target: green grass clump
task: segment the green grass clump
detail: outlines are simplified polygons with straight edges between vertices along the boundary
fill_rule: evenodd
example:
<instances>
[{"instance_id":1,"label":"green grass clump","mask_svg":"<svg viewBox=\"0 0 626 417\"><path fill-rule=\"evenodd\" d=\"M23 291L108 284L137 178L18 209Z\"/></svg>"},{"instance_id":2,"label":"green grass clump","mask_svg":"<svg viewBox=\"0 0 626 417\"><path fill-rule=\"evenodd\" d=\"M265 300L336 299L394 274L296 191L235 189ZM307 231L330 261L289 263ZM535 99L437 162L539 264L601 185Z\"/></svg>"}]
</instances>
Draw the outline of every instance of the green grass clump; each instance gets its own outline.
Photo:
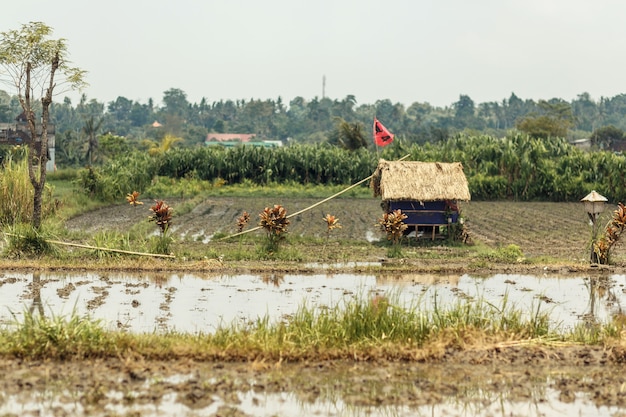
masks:
<instances>
[{"instance_id":1,"label":"green grass clump","mask_svg":"<svg viewBox=\"0 0 626 417\"><path fill-rule=\"evenodd\" d=\"M79 316L75 313L68 317L60 316L45 317L35 312L31 313L26 311L22 322L17 323L16 330L6 330L1 334L2 344L0 351L24 358L41 358L62 359L96 357L113 355L115 351L114 341L115 337L106 331L99 321Z\"/></svg>"},{"instance_id":2,"label":"green grass clump","mask_svg":"<svg viewBox=\"0 0 626 417\"><path fill-rule=\"evenodd\" d=\"M569 333L550 328L547 313L541 310L541 304L526 313L507 304L506 298L500 307L484 301L464 301L445 309L436 306L428 310L420 307L421 301L412 306L401 306L395 293L365 297L361 295L332 307L313 308L302 305L295 314L274 323L266 316L246 324L235 323L221 327L211 334L163 333L138 334L106 330L101 321L76 315L44 317L36 313L25 312L23 320L0 331L0 355L34 359L50 359L63 360L75 358L117 357L123 355L139 355L147 359L173 359L185 357L199 359L255 360L259 359L286 360L369 358L423 358L440 355L442 351L482 348L503 343L538 343L607 344L619 337L620 326L614 323L594 326L578 327Z\"/></svg>"},{"instance_id":3,"label":"green grass clump","mask_svg":"<svg viewBox=\"0 0 626 417\"><path fill-rule=\"evenodd\" d=\"M510 244L504 247L500 247L494 250L489 250L485 253L480 256L491 262L500 263L519 263L525 261L524 254L519 246L514 244Z\"/></svg>"},{"instance_id":4,"label":"green grass clump","mask_svg":"<svg viewBox=\"0 0 626 417\"><path fill-rule=\"evenodd\" d=\"M35 229L32 225L28 224L18 223L7 227L4 229L6 241L5 253L10 257L18 258L25 257L54 256L58 255L58 248L49 242L52 237L52 230L48 223L44 224L41 228Z\"/></svg>"}]
</instances>

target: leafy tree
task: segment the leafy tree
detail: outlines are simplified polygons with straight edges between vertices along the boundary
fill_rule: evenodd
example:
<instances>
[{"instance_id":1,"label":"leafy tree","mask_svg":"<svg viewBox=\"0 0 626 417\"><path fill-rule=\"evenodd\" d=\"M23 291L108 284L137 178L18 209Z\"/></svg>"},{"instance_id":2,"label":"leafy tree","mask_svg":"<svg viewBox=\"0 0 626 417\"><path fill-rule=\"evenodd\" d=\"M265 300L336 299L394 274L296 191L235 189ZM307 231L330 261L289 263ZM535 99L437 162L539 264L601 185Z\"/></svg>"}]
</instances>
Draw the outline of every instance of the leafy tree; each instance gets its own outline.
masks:
<instances>
[{"instance_id":1,"label":"leafy tree","mask_svg":"<svg viewBox=\"0 0 626 417\"><path fill-rule=\"evenodd\" d=\"M42 200L46 179L46 167L48 160L48 127L50 107L56 88L79 89L85 85L83 70L72 67L67 59L68 53L65 39L51 39L52 29L40 21L22 25L21 29L2 32L0 42L0 64L7 72L6 78L16 92L32 139L29 145L29 160L28 169L30 182L34 189L32 226L36 229L40 229L42 214ZM36 117L37 104L40 104L41 118ZM41 120L38 130L37 120Z\"/></svg>"},{"instance_id":2,"label":"leafy tree","mask_svg":"<svg viewBox=\"0 0 626 417\"><path fill-rule=\"evenodd\" d=\"M597 129L592 133L590 140L591 139L592 144L602 149L611 149L615 144L626 140L626 136L624 131L612 125L608 125Z\"/></svg>"},{"instance_id":3,"label":"leafy tree","mask_svg":"<svg viewBox=\"0 0 626 417\"><path fill-rule=\"evenodd\" d=\"M114 135L110 133L99 136L99 152L103 159L114 159L122 156L131 152L131 147L126 138L121 136Z\"/></svg>"},{"instance_id":4,"label":"leafy tree","mask_svg":"<svg viewBox=\"0 0 626 417\"><path fill-rule=\"evenodd\" d=\"M187 97L185 92L176 88L172 88L164 92L163 101L165 105L162 111L167 114L171 116L176 116L184 120L187 117L190 107Z\"/></svg>"},{"instance_id":5,"label":"leafy tree","mask_svg":"<svg viewBox=\"0 0 626 417\"><path fill-rule=\"evenodd\" d=\"M518 121L516 124L517 129L530 135L531 137L543 139L561 137L566 137L569 128L573 126L574 120L571 107L568 103L557 101L550 102L542 100L538 104L542 114L531 114Z\"/></svg>"},{"instance_id":6,"label":"leafy tree","mask_svg":"<svg viewBox=\"0 0 626 417\"><path fill-rule=\"evenodd\" d=\"M576 125L579 130L592 131L600 119L598 107L591 99L590 94L586 92L577 96L577 99L572 101L572 109L573 115L576 119Z\"/></svg>"}]
</instances>

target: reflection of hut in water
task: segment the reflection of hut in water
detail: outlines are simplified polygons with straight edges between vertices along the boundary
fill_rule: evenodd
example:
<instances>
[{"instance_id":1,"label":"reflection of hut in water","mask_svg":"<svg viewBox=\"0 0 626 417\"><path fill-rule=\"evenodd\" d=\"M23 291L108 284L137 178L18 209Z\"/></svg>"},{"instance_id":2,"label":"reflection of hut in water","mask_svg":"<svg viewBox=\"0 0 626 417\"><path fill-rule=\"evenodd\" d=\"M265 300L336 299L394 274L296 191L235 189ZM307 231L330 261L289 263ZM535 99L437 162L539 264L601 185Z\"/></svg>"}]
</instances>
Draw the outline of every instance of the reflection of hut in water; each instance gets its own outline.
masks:
<instances>
[{"instance_id":1,"label":"reflection of hut in water","mask_svg":"<svg viewBox=\"0 0 626 417\"><path fill-rule=\"evenodd\" d=\"M378 275L376 279L377 284L419 284L423 285L446 284L457 287L461 277L458 275L431 274L425 273L409 273L407 274L400 274Z\"/></svg>"},{"instance_id":2,"label":"reflection of hut in water","mask_svg":"<svg viewBox=\"0 0 626 417\"><path fill-rule=\"evenodd\" d=\"M408 225L407 233L413 231L430 235L433 240L440 232L440 227L455 224L461 220L459 213L459 201L467 201L471 199L467 180L461 163L424 162L406 161L388 161L381 159L371 181L371 186L375 197L381 196L383 210L388 213L399 209L408 217L403 222Z\"/></svg>"}]
</instances>

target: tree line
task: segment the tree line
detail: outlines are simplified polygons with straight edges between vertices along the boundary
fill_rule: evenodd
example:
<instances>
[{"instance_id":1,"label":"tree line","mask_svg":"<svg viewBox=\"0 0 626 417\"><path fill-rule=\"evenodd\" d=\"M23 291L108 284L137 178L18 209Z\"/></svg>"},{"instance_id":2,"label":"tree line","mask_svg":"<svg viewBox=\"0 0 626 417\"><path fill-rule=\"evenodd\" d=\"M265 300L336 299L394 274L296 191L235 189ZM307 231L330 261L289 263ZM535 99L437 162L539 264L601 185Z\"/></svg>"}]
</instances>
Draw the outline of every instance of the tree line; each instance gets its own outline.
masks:
<instances>
[{"instance_id":1,"label":"tree line","mask_svg":"<svg viewBox=\"0 0 626 417\"><path fill-rule=\"evenodd\" d=\"M521 99L513 93L510 97L499 102L475 103L468 95L460 95L459 100L446 107L436 107L426 103L415 102L408 106L382 99L372 104L358 104L355 96L349 95L342 99L296 97L286 104L280 97L276 99L222 100L211 102L204 98L198 103L190 103L184 90L173 88L164 92L161 105L157 105L152 99L144 103L120 97L106 104L83 96L75 106L68 97L50 106L51 122L55 124L57 135L57 162L59 166L79 166L95 163L101 155L100 140L106 134L121 138L127 147L144 150L156 145L168 134L182 139L177 146L188 147L203 145L208 133L253 133L260 139L280 140L287 144L316 144L325 142L348 149L373 146L370 133L373 118L377 117L394 133L408 143L421 144L443 142L461 132L503 137L511 130L516 130L537 138L563 137L569 139L591 138L597 148L609 149L623 143L626 126L626 94L593 100L588 93L583 93L570 102L560 99L541 100ZM11 122L20 111L19 101L0 90L0 122ZM159 121L159 129L152 126L154 121Z\"/></svg>"}]
</instances>

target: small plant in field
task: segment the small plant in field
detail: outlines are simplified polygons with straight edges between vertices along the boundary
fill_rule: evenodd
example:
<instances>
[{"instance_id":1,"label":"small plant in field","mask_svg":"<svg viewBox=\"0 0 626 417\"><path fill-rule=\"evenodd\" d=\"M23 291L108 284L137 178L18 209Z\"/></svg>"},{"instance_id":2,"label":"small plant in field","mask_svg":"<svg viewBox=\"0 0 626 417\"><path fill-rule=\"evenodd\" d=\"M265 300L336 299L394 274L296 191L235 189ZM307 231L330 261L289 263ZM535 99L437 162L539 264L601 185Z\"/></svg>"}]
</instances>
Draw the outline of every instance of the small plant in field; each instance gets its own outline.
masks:
<instances>
[{"instance_id":1,"label":"small plant in field","mask_svg":"<svg viewBox=\"0 0 626 417\"><path fill-rule=\"evenodd\" d=\"M173 240L167 233L171 224L172 214L173 209L162 200L157 200L153 206L149 209L154 213L149 217L149 221L154 221L161 231L161 235L155 247L155 252L163 254L168 254L170 251L170 246Z\"/></svg>"},{"instance_id":2,"label":"small plant in field","mask_svg":"<svg viewBox=\"0 0 626 417\"><path fill-rule=\"evenodd\" d=\"M150 216L149 220L155 222L157 226L161 229L162 234L166 234L169 228L172 217L172 208L163 201L159 200L154 202L156 203L149 209L154 213Z\"/></svg>"},{"instance_id":3,"label":"small plant in field","mask_svg":"<svg viewBox=\"0 0 626 417\"><path fill-rule=\"evenodd\" d=\"M139 201L138 198L140 194L139 192L135 191L131 192L133 193L127 194L126 199L129 203L131 205L135 207L139 205L143 205L143 202Z\"/></svg>"},{"instance_id":4,"label":"small plant in field","mask_svg":"<svg viewBox=\"0 0 626 417\"><path fill-rule=\"evenodd\" d=\"M619 239L626 228L626 207L623 203L619 202L618 207L613 213L613 217L606 226L604 235L594 243L594 251L598 258L600 264L609 264L610 260L610 251L613 246L618 243Z\"/></svg>"},{"instance_id":5,"label":"small plant in field","mask_svg":"<svg viewBox=\"0 0 626 417\"><path fill-rule=\"evenodd\" d=\"M328 243L332 230L343 227L342 226L339 222L339 220L336 216L329 214L327 214L322 220L325 222L327 227L326 232L326 241L323 248L323 253L325 252L326 244Z\"/></svg>"},{"instance_id":6,"label":"small plant in field","mask_svg":"<svg viewBox=\"0 0 626 417\"><path fill-rule=\"evenodd\" d=\"M343 227L341 226L337 217L329 214L327 214L322 220L326 222L327 228L327 237L329 237L332 230Z\"/></svg>"},{"instance_id":7,"label":"small plant in field","mask_svg":"<svg viewBox=\"0 0 626 417\"><path fill-rule=\"evenodd\" d=\"M387 254L391 257L398 257L402 256L400 248L400 243L403 236L404 232L408 227L403 221L408 217L399 209L389 213L384 213L382 217L378 220L378 224L381 230L386 233L387 240L392 241L392 247Z\"/></svg>"},{"instance_id":8,"label":"small plant in field","mask_svg":"<svg viewBox=\"0 0 626 417\"><path fill-rule=\"evenodd\" d=\"M249 223L250 217L249 213L246 211L244 211L237 221L237 232L240 234L247 225Z\"/></svg>"},{"instance_id":9,"label":"small plant in field","mask_svg":"<svg viewBox=\"0 0 626 417\"><path fill-rule=\"evenodd\" d=\"M277 251L280 242L284 240L290 222L287 216L286 209L280 205L274 205L273 208L266 207L263 212L259 214L260 220L259 225L265 230L267 238L266 252L270 253Z\"/></svg>"}]
</instances>

